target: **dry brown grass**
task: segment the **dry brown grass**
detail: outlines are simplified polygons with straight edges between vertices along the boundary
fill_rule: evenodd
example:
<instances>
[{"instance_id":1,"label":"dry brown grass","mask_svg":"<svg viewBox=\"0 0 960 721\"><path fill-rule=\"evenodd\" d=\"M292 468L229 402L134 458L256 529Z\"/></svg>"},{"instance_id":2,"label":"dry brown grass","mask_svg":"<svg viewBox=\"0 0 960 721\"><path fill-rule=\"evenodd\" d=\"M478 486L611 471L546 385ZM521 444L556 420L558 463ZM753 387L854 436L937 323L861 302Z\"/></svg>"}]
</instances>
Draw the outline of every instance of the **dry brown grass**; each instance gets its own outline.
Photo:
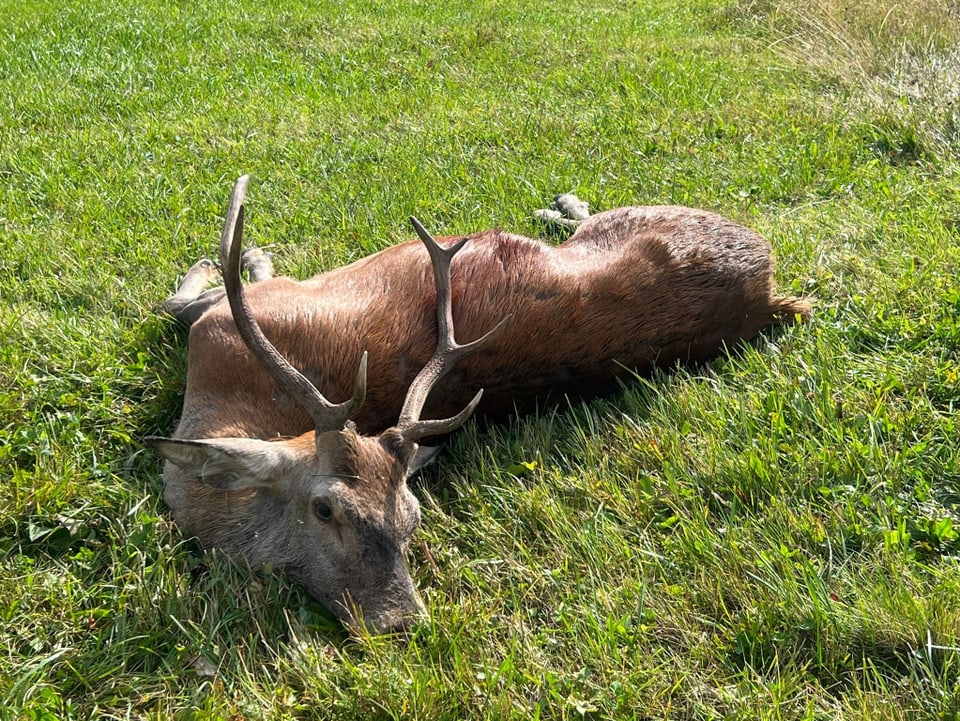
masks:
<instances>
[{"instance_id":1,"label":"dry brown grass","mask_svg":"<svg viewBox=\"0 0 960 721\"><path fill-rule=\"evenodd\" d=\"M858 104L878 125L897 128L906 139L917 144L919 150L933 155L960 144L960 4L955 0L907 0L897 3L868 0L772 0L764 6L753 4L749 9L764 16L777 40L774 47L793 63L803 64L822 74L838 86L844 102Z\"/></svg>"}]
</instances>

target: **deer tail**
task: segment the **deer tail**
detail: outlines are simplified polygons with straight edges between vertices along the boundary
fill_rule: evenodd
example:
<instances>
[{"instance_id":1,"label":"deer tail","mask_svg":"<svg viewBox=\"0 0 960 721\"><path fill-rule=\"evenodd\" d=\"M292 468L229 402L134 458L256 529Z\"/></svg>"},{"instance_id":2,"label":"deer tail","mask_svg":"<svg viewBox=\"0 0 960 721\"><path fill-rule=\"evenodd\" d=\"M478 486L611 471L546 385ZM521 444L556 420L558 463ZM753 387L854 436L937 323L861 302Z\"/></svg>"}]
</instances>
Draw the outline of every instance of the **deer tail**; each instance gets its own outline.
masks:
<instances>
[{"instance_id":1,"label":"deer tail","mask_svg":"<svg viewBox=\"0 0 960 721\"><path fill-rule=\"evenodd\" d=\"M812 307L811 299L786 296L773 296L770 301L771 322L777 324L791 324L797 322L806 322L809 318Z\"/></svg>"}]
</instances>

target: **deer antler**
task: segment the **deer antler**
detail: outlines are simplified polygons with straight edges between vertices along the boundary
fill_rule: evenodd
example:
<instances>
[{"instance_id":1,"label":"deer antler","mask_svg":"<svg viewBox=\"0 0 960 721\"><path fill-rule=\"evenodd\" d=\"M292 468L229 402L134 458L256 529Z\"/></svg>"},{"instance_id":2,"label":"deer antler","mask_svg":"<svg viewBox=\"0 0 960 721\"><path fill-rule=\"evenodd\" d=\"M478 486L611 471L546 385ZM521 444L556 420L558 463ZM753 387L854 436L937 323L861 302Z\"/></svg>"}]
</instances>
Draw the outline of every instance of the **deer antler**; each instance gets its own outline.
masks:
<instances>
[{"instance_id":1,"label":"deer antler","mask_svg":"<svg viewBox=\"0 0 960 721\"><path fill-rule=\"evenodd\" d=\"M253 316L243 290L240 273L240 259L244 211L243 203L250 176L244 175L237 180L228 205L226 219L220 242L220 254L226 292L233 317L239 332L247 347L269 372L303 407L313 419L316 429L321 432L341 428L362 404L366 390L367 352L362 353L352 398L336 405L327 400L313 384L284 358L265 336Z\"/></svg>"},{"instance_id":2,"label":"deer antler","mask_svg":"<svg viewBox=\"0 0 960 721\"><path fill-rule=\"evenodd\" d=\"M428 396L435 386L449 371L459 359L477 349L501 331L509 319L508 315L497 326L478 339L463 345L456 343L454 336L450 279L450 263L453 257L467 242L468 238L461 239L448 248L441 247L437 242L415 217L410 218L417 233L429 252L433 268L437 292L438 344L433 356L417 375L409 387L396 427L407 442L416 442L422 437L447 433L462 425L474 411L482 396L482 389L461 412L447 419L420 420L420 416Z\"/></svg>"}]
</instances>

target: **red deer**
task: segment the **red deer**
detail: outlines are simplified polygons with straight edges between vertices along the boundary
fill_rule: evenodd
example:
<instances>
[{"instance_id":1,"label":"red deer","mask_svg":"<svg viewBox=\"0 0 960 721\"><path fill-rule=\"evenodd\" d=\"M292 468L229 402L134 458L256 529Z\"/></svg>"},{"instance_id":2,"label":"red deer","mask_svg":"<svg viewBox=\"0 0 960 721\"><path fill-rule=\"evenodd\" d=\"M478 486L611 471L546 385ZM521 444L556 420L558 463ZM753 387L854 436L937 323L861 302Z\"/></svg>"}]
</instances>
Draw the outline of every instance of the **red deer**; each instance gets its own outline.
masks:
<instances>
[{"instance_id":1,"label":"red deer","mask_svg":"<svg viewBox=\"0 0 960 721\"><path fill-rule=\"evenodd\" d=\"M670 206L621 208L582 218L577 230L559 247L497 230L438 240L450 248L444 251L414 219L422 243L407 242L302 282L272 276L270 257L253 248L239 258L246 176L234 188L221 241L225 288L206 289L219 273L209 260L195 264L164 308L189 324L187 383L183 411L174 439L150 439L166 460L164 497L179 524L207 547L216 547L255 566L268 563L282 569L350 626L362 621L378 631L402 629L423 609L403 557L419 518L419 506L405 482L430 454L417 446L421 438L449 433L477 408L487 415L503 414L550 394L592 395L613 389L625 373L706 360L771 325L807 317L807 300L773 295L771 248L761 236L718 215L700 210ZM239 276L241 262L252 280L244 293ZM476 339L461 346L452 341L454 320L460 339Z\"/></svg>"}]
</instances>

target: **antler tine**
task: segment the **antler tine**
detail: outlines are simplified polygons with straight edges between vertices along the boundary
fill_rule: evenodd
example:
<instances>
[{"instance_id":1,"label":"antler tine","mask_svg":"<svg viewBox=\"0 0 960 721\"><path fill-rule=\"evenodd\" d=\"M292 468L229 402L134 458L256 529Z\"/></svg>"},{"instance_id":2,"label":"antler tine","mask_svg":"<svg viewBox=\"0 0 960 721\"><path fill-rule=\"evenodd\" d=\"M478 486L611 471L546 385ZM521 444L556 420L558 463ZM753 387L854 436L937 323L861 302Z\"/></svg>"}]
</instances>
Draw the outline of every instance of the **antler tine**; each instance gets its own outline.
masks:
<instances>
[{"instance_id":1,"label":"antler tine","mask_svg":"<svg viewBox=\"0 0 960 721\"><path fill-rule=\"evenodd\" d=\"M244 175L237 180L230 198L220 244L220 254L226 292L233 317L239 332L247 347L269 372L304 408L313 419L316 429L321 432L341 428L362 403L366 392L367 352L362 353L352 398L340 404L330 403L311 382L282 356L263 333L252 313L244 293L240 270L240 260L244 214L243 204L250 176Z\"/></svg>"},{"instance_id":2,"label":"antler tine","mask_svg":"<svg viewBox=\"0 0 960 721\"><path fill-rule=\"evenodd\" d=\"M433 268L437 294L438 344L433 356L418 374L409 387L397 425L406 440L414 442L427 435L438 435L449 432L463 424L475 410L483 391L479 391L466 408L452 418L432 420L420 420L420 415L431 391L460 358L474 351L491 339L505 327L509 317L504 318L497 326L478 339L462 345L456 342L454 335L450 281L450 264L453 257L467 242L469 238L463 238L448 248L441 247L415 216L410 219L418 235L428 250Z\"/></svg>"}]
</instances>

